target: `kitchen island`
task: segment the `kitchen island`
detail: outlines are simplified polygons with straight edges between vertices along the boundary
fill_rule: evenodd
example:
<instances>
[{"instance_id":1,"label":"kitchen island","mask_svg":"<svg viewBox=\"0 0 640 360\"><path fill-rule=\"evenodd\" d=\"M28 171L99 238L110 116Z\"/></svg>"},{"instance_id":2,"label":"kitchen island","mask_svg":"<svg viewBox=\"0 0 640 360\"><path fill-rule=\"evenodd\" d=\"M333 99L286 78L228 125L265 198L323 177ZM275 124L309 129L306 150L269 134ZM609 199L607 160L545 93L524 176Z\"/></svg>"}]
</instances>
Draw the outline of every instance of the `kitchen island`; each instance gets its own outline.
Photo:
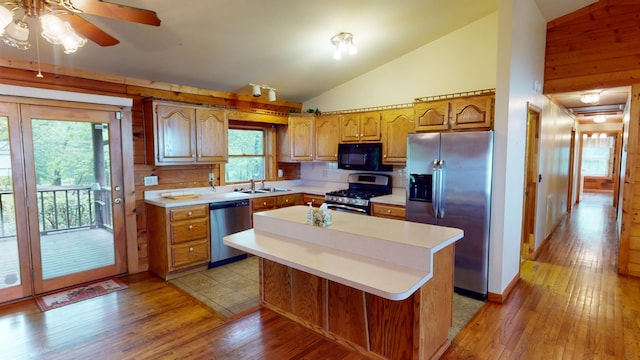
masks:
<instances>
[{"instance_id":1,"label":"kitchen island","mask_svg":"<svg viewBox=\"0 0 640 360\"><path fill-rule=\"evenodd\" d=\"M447 334L452 320L454 244L464 233L458 229L338 212L334 212L332 224L329 228L316 227L305 224L307 210L303 205L254 214L254 228L225 237L224 243L260 257L261 304L371 358L408 359L425 359L438 358L450 344Z\"/></svg>"}]
</instances>

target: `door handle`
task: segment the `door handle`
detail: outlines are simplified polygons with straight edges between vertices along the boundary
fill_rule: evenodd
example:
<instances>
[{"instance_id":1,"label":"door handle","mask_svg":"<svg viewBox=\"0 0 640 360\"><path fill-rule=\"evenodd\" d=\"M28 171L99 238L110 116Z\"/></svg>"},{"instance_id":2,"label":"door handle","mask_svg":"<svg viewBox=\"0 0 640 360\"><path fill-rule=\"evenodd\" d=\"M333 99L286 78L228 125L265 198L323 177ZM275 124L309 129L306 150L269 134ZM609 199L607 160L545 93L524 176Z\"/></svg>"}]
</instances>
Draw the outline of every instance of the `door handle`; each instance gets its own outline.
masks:
<instances>
[{"instance_id":1,"label":"door handle","mask_svg":"<svg viewBox=\"0 0 640 360\"><path fill-rule=\"evenodd\" d=\"M444 218L445 210L444 192L445 192L445 160L440 160L438 165L439 171L439 175L438 179L439 183L438 189L439 214L438 218Z\"/></svg>"},{"instance_id":2,"label":"door handle","mask_svg":"<svg viewBox=\"0 0 640 360\"><path fill-rule=\"evenodd\" d=\"M120 198L115 198L113 202L115 203L113 204L118 204L122 203L122 199Z\"/></svg>"},{"instance_id":3,"label":"door handle","mask_svg":"<svg viewBox=\"0 0 640 360\"><path fill-rule=\"evenodd\" d=\"M432 187L431 191L432 207L434 218L438 219L438 210L439 206L438 201L439 201L438 196L438 161L436 158L432 163L432 171L433 177L431 187Z\"/></svg>"}]
</instances>

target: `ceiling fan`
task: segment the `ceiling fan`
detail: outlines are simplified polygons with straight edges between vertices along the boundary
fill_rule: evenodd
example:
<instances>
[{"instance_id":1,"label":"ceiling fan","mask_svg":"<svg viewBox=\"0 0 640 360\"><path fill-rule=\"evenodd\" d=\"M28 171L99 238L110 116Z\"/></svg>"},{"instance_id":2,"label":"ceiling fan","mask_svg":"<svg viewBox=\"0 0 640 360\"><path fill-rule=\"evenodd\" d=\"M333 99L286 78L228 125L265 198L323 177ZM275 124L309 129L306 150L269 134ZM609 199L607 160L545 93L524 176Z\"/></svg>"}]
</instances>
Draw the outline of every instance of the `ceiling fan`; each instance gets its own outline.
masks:
<instances>
[{"instance_id":1,"label":"ceiling fan","mask_svg":"<svg viewBox=\"0 0 640 360\"><path fill-rule=\"evenodd\" d=\"M118 44L119 40L115 38L83 18L79 15L87 14L116 19L155 26L159 26L161 22L157 15L154 11L98 0L4 0L0 0L0 4L10 9L13 14L20 10L24 11L23 21L25 17L40 17L47 14L53 14L62 20L67 22L77 33L82 35L100 46L112 46Z\"/></svg>"}]
</instances>

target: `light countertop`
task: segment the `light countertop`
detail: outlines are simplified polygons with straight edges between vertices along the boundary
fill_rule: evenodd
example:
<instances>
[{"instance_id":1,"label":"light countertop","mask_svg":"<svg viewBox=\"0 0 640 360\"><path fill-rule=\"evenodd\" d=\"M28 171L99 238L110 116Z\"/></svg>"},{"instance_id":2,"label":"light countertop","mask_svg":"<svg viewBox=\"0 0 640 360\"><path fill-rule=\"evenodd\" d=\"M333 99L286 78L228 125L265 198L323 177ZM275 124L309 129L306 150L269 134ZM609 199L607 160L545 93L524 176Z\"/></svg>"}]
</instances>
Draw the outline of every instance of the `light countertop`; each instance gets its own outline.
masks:
<instances>
[{"instance_id":1,"label":"light countertop","mask_svg":"<svg viewBox=\"0 0 640 360\"><path fill-rule=\"evenodd\" d=\"M300 180L294 180L290 181L267 182L266 188L276 187L286 189L290 191L284 191L264 193L246 194L233 190L240 187L247 188L247 185L237 185L217 186L215 191L210 187L176 189L145 191L144 198L146 203L167 208L182 206L198 205L219 202L242 199L247 199L290 194L303 193L323 196L328 192L346 188L347 184L334 183L326 186L312 186L303 184ZM393 188L393 194L371 198L370 202L404 206L406 197L404 188ZM197 197L185 199L169 199L163 196L164 193L185 192L197 194ZM261 183L256 184L257 189L261 189Z\"/></svg>"},{"instance_id":2,"label":"light countertop","mask_svg":"<svg viewBox=\"0 0 640 360\"><path fill-rule=\"evenodd\" d=\"M343 212L332 212L332 225L326 229L305 224L307 207L303 206L294 206L254 214L254 228L225 237L225 244L285 265L373 294L392 300L402 300L411 295L432 277L433 254L463 237L463 233L460 229L366 216Z\"/></svg>"}]
</instances>

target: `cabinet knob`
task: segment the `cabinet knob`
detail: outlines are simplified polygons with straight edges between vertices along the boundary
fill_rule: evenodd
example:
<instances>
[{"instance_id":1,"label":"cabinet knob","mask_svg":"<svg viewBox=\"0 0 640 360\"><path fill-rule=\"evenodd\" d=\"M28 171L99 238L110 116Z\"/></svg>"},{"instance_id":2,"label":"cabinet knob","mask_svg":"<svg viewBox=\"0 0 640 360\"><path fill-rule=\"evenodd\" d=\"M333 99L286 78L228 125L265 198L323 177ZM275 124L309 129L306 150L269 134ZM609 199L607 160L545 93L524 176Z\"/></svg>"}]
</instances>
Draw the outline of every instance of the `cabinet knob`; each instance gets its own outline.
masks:
<instances>
[{"instance_id":1,"label":"cabinet knob","mask_svg":"<svg viewBox=\"0 0 640 360\"><path fill-rule=\"evenodd\" d=\"M386 159L387 158L387 154L384 154L383 157L384 158Z\"/></svg>"},{"instance_id":2,"label":"cabinet knob","mask_svg":"<svg viewBox=\"0 0 640 360\"><path fill-rule=\"evenodd\" d=\"M190 247L189 250L189 252L193 252L194 249L192 248L194 247Z\"/></svg>"},{"instance_id":3,"label":"cabinet knob","mask_svg":"<svg viewBox=\"0 0 640 360\"><path fill-rule=\"evenodd\" d=\"M363 137L365 135L361 133L360 136L361 137Z\"/></svg>"},{"instance_id":4,"label":"cabinet knob","mask_svg":"<svg viewBox=\"0 0 640 360\"><path fill-rule=\"evenodd\" d=\"M193 215L192 214L192 212L190 211L186 214L189 216Z\"/></svg>"},{"instance_id":5,"label":"cabinet knob","mask_svg":"<svg viewBox=\"0 0 640 360\"><path fill-rule=\"evenodd\" d=\"M267 205L266 201L262 203L264 204L262 205L266 206Z\"/></svg>"},{"instance_id":6,"label":"cabinet knob","mask_svg":"<svg viewBox=\"0 0 640 360\"><path fill-rule=\"evenodd\" d=\"M189 225L188 228L189 230L193 229L193 225Z\"/></svg>"},{"instance_id":7,"label":"cabinet knob","mask_svg":"<svg viewBox=\"0 0 640 360\"><path fill-rule=\"evenodd\" d=\"M288 203L288 199L285 199L285 203Z\"/></svg>"},{"instance_id":8,"label":"cabinet knob","mask_svg":"<svg viewBox=\"0 0 640 360\"><path fill-rule=\"evenodd\" d=\"M387 213L391 213L391 210L389 209L387 209Z\"/></svg>"}]
</instances>

